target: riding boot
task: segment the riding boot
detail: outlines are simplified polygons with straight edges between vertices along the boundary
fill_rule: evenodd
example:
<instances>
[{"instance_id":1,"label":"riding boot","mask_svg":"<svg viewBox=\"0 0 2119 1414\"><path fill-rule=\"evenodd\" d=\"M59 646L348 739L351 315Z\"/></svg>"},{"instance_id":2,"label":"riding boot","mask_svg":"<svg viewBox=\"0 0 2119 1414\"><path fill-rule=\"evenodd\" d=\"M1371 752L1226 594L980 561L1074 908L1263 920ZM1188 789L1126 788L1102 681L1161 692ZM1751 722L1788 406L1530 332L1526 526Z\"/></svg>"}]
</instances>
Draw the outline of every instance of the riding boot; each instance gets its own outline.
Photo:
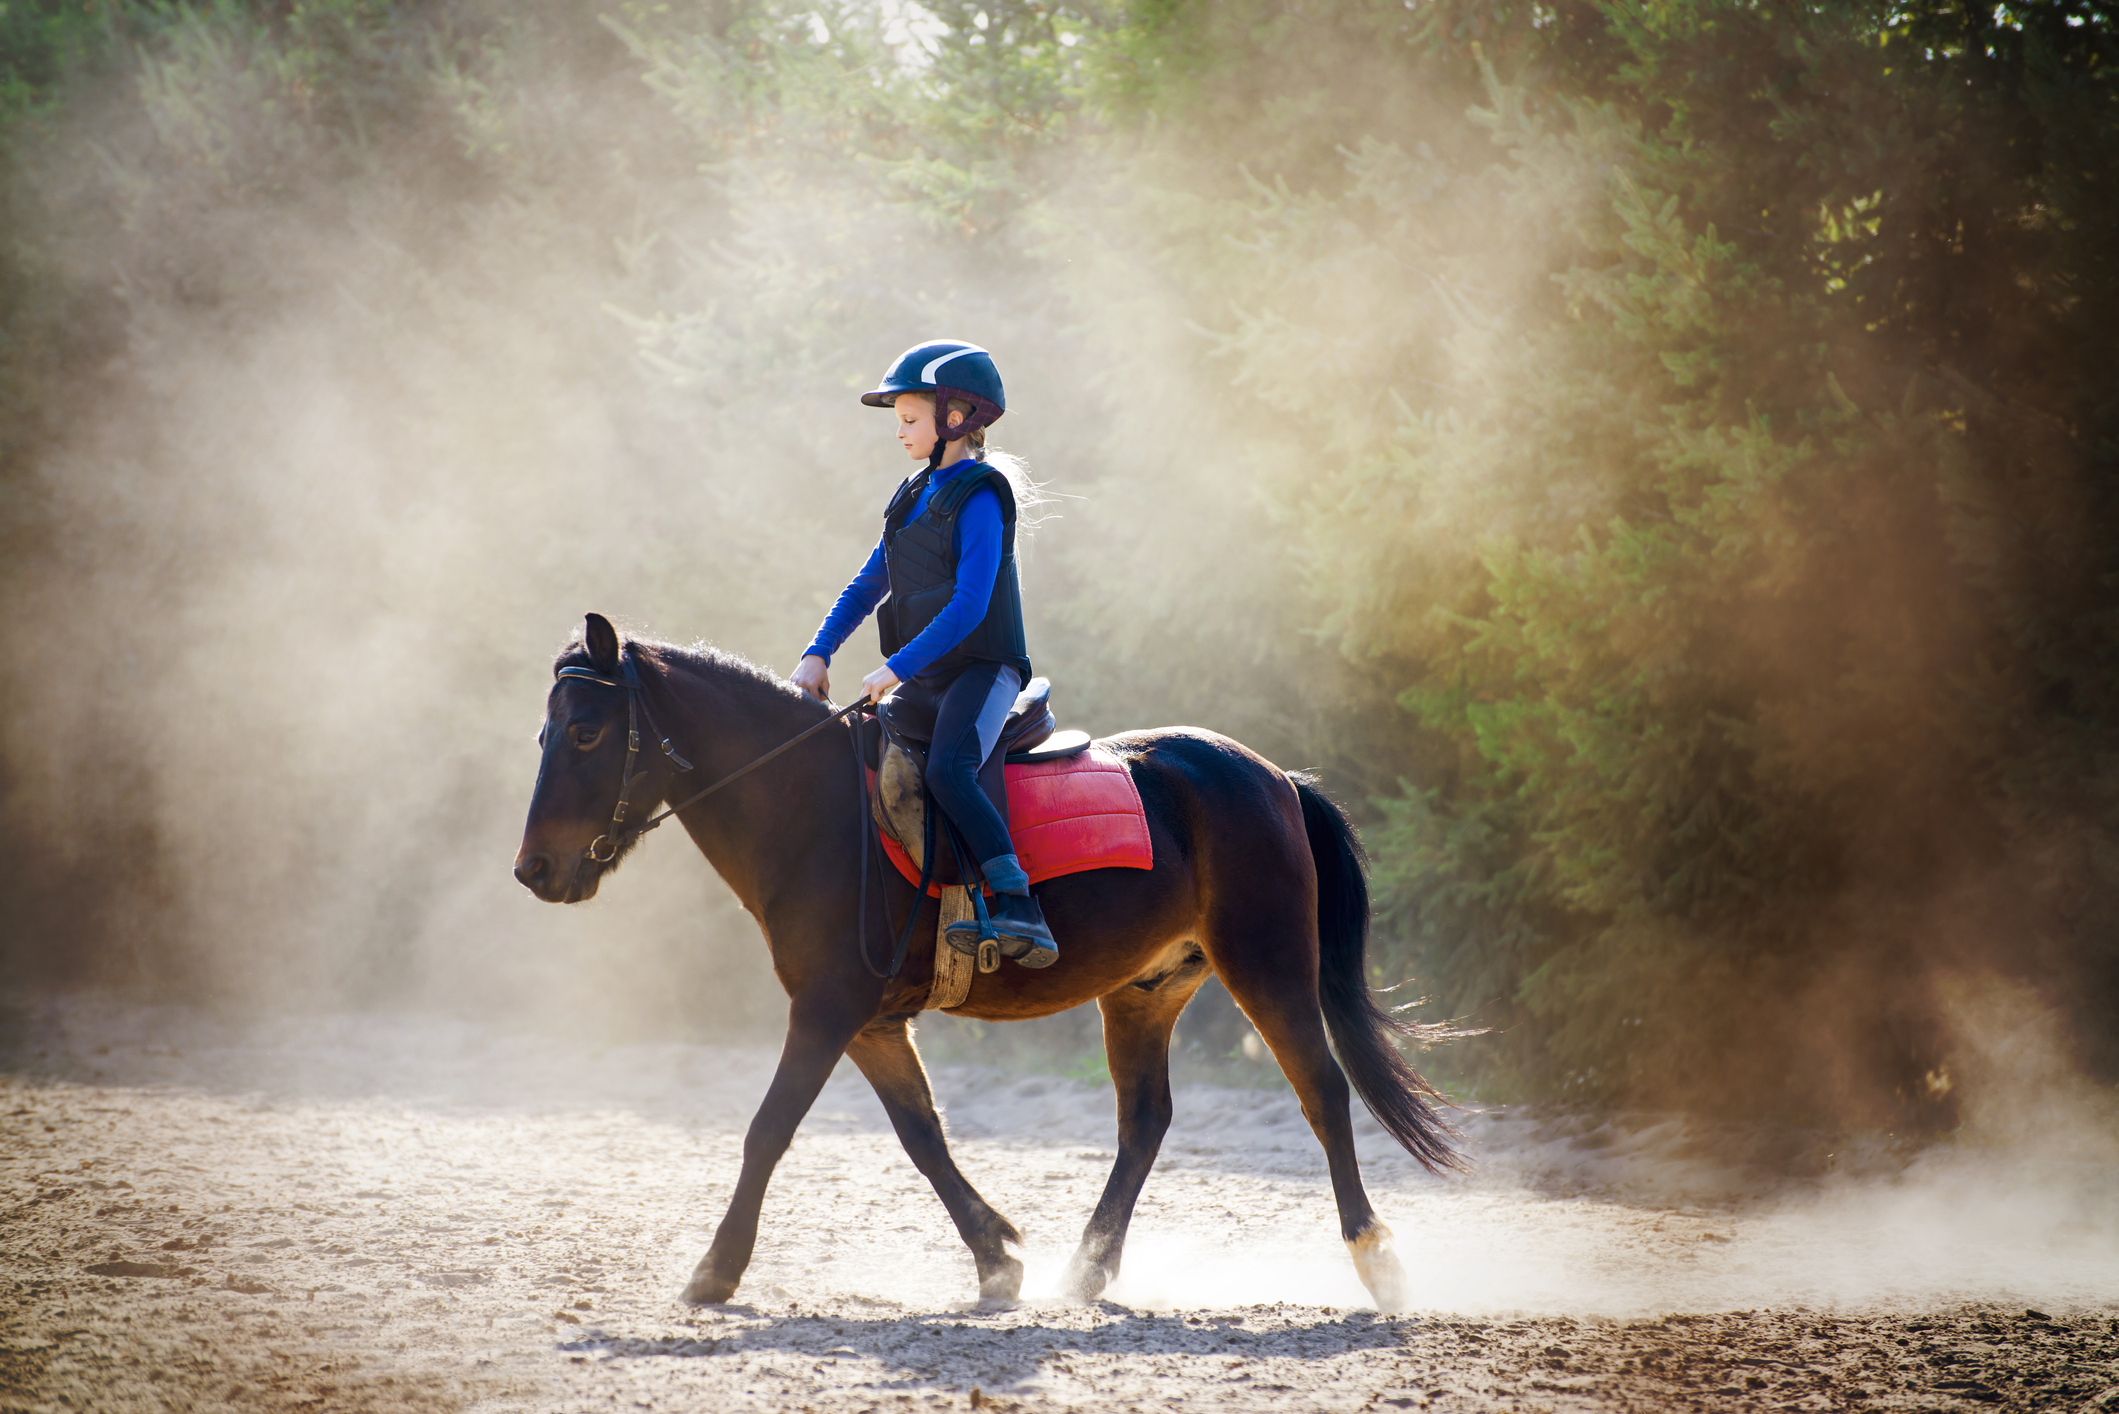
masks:
<instances>
[{"instance_id":1,"label":"riding boot","mask_svg":"<svg viewBox=\"0 0 2119 1414\"><path fill-rule=\"evenodd\" d=\"M1058 960L1058 948L1037 900L1029 894L999 893L992 898L990 912L991 926L998 935L1001 954L1027 968L1040 969L1051 965Z\"/></svg>"},{"instance_id":2,"label":"riding boot","mask_svg":"<svg viewBox=\"0 0 2119 1414\"><path fill-rule=\"evenodd\" d=\"M974 893L974 916L948 925L946 932L947 943L967 955L974 955L983 941L995 941L1002 956L1034 970L1047 967L1057 960L1058 950L1037 900L1028 894L995 893L989 902Z\"/></svg>"}]
</instances>

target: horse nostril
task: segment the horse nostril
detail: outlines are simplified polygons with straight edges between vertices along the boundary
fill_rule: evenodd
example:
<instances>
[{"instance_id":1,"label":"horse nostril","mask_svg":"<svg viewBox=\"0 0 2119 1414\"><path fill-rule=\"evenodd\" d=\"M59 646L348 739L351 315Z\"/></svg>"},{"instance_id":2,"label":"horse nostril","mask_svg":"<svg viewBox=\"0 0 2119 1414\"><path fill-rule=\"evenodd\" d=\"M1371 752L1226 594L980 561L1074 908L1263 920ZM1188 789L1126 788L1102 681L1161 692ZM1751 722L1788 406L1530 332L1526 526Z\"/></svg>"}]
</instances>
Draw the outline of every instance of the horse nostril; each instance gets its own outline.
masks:
<instances>
[{"instance_id":1,"label":"horse nostril","mask_svg":"<svg viewBox=\"0 0 2119 1414\"><path fill-rule=\"evenodd\" d=\"M539 852L517 862L513 873L520 883L534 891L540 889L551 877L554 865L551 856Z\"/></svg>"}]
</instances>

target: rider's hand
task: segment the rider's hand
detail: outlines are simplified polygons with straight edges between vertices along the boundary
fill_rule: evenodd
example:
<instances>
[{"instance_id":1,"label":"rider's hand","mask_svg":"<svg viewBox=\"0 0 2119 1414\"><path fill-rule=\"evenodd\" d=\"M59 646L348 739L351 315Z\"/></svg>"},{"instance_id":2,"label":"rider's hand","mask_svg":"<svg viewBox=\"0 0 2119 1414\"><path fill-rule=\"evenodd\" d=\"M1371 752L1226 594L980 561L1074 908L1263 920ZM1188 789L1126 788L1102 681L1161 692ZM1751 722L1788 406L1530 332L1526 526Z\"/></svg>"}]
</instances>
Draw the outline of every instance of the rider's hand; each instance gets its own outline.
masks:
<instances>
[{"instance_id":1,"label":"rider's hand","mask_svg":"<svg viewBox=\"0 0 2119 1414\"><path fill-rule=\"evenodd\" d=\"M899 685L900 679L886 664L865 677L862 682L863 689L870 701L880 703L890 690Z\"/></svg>"},{"instance_id":2,"label":"rider's hand","mask_svg":"<svg viewBox=\"0 0 2119 1414\"><path fill-rule=\"evenodd\" d=\"M801 690L821 702L829 699L828 665L825 659L816 655L805 655L790 679Z\"/></svg>"}]
</instances>

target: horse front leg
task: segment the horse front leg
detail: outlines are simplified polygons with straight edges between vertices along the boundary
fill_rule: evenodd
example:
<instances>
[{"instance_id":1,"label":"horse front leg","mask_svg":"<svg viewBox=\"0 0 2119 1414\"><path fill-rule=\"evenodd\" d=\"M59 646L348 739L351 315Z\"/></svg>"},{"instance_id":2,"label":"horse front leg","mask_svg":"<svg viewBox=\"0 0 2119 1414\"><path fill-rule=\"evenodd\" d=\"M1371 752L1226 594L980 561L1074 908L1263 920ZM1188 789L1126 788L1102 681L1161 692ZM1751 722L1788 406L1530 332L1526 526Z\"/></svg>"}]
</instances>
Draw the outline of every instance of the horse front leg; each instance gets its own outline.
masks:
<instances>
[{"instance_id":1,"label":"horse front leg","mask_svg":"<svg viewBox=\"0 0 2119 1414\"><path fill-rule=\"evenodd\" d=\"M1106 1186L1061 1283L1061 1296L1082 1301L1095 1299L1119 1273L1125 1239L1136 1204L1174 1114L1168 1071L1169 1040L1177 1017L1206 974L1203 966L1168 974L1154 991L1144 992L1130 984L1100 999L1106 1054L1117 1102L1118 1153Z\"/></svg>"},{"instance_id":2,"label":"horse front leg","mask_svg":"<svg viewBox=\"0 0 2119 1414\"><path fill-rule=\"evenodd\" d=\"M1023 1244L1016 1227L991 1207L964 1177L951 1156L927 1076L912 1039L908 1016L896 1015L875 1019L846 1049L876 1091L909 1157L934 1188L975 1260L981 1299L1013 1301L1020 1293L1024 1266L1003 1244Z\"/></svg>"},{"instance_id":3,"label":"horse front leg","mask_svg":"<svg viewBox=\"0 0 2119 1414\"><path fill-rule=\"evenodd\" d=\"M707 1254L701 1259L681 1296L691 1304L723 1303L732 1298L754 1251L763 1198L772 1172L848 1044L868 1017L851 1015L848 1007L803 1006L799 998L791 1011L790 1026L776 1073L747 1133L741 1171L727 1210Z\"/></svg>"}]
</instances>

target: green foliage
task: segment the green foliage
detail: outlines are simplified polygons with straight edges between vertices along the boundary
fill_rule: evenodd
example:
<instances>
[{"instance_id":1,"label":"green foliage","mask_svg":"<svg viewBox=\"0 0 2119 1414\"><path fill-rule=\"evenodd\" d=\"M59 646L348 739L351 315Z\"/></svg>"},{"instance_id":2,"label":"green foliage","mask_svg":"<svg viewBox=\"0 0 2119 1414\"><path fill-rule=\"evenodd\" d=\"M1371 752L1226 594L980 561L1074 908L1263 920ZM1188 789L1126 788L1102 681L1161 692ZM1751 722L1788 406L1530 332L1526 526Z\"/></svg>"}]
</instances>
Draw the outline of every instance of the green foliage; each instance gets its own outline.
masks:
<instances>
[{"instance_id":1,"label":"green foliage","mask_svg":"<svg viewBox=\"0 0 2119 1414\"><path fill-rule=\"evenodd\" d=\"M48 110L71 73L109 44L113 7L70 0L7 0L0 4L0 123L10 124L24 116Z\"/></svg>"},{"instance_id":2,"label":"green foliage","mask_svg":"<svg viewBox=\"0 0 2119 1414\"><path fill-rule=\"evenodd\" d=\"M1486 102L1469 116L1499 147L1500 161L1470 159L1435 114L1341 129L1341 173L1308 189L1261 182L1236 224L1243 258L1217 268L1219 355L1323 457L1302 504L1311 581L1325 628L1351 656L1399 679L1408 722L1371 721L1378 738L1444 743L1372 833L1398 957L1444 1011L1501 1027L1470 1071L1506 1087L1917 1118L1946 1038L1924 999L1940 974L1981 967L2034 977L2100 1046L2119 956L2102 926L2061 923L2053 898L2108 887L2094 871L2049 874L2057 833L2099 837L2112 780L2088 742L2110 740L2111 554L2111 201L2112 40L2099 14L2035 5L1968 22L1956 7L1842 7L1790 12L1704 1L1606 7L1600 35L1515 33L1516 83L1485 70ZM1480 59L1437 19L1424 62ZM1845 1006L1838 997L1856 972L1894 981Z\"/></svg>"},{"instance_id":3,"label":"green foliage","mask_svg":"<svg viewBox=\"0 0 2119 1414\"><path fill-rule=\"evenodd\" d=\"M497 341L629 430L598 482L620 525L537 541L538 574L562 584L587 557L624 566L624 590L672 620L767 656L789 654L871 540L881 481L847 394L911 338L946 331L1002 347L1027 451L1072 499L1027 564L1034 643L1075 717L1102 731L1171 720L1211 724L1361 800L1383 908L1375 980L1425 993L1431 1014L1495 1028L1428 1061L1487 1092L1943 1123L1949 978L2002 972L2041 988L2095 1066L2118 1073L2119 483L2116 38L2092 3L1758 5L1737 0L1342 0L1310 6L954 0L913 10L761 0L618 4L600 16L559 4L0 4L10 229L0 376L13 574L48 551L42 448L132 399L121 362L327 319L357 386L389 382L388 423L417 427L428 389L393 366L410 349L477 360ZM438 464L489 443L536 463L532 436L488 412L413 447ZM114 471L111 505L149 494ZM428 505L409 472L387 494Z\"/></svg>"}]
</instances>

